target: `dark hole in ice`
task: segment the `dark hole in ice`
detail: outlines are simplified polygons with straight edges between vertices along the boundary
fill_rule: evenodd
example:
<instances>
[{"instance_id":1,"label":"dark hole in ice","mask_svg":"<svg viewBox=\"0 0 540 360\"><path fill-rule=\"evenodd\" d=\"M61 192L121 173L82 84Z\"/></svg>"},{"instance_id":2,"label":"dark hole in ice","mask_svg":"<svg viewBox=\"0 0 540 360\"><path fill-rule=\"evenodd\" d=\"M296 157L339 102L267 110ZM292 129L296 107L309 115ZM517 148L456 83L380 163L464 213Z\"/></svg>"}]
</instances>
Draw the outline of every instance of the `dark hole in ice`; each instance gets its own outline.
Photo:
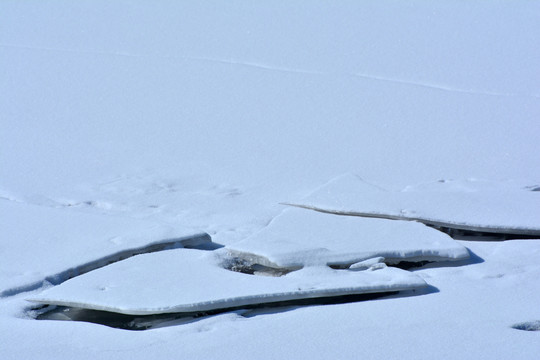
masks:
<instances>
[{"instance_id":1,"label":"dark hole in ice","mask_svg":"<svg viewBox=\"0 0 540 360\"><path fill-rule=\"evenodd\" d=\"M274 268L254 263L244 259L236 257L232 257L224 260L222 263L223 268L231 271L243 273L252 275L273 276L277 277L285 275L293 271L295 271L298 269L278 268Z\"/></svg>"},{"instance_id":2,"label":"dark hole in ice","mask_svg":"<svg viewBox=\"0 0 540 360\"><path fill-rule=\"evenodd\" d=\"M396 264L392 264L393 267L396 267L404 270L408 270L414 268L420 268L432 262L428 261L418 261L414 262L410 261L402 261Z\"/></svg>"},{"instance_id":3,"label":"dark hole in ice","mask_svg":"<svg viewBox=\"0 0 540 360\"><path fill-rule=\"evenodd\" d=\"M349 268L351 264L329 264L328 266L333 269L338 270L344 270L349 269Z\"/></svg>"},{"instance_id":4,"label":"dark hole in ice","mask_svg":"<svg viewBox=\"0 0 540 360\"><path fill-rule=\"evenodd\" d=\"M540 238L540 235L533 235L514 233L510 230L507 232L493 232L479 231L465 230L453 228L446 227L430 226L449 235L454 239L459 240L482 241L499 241L525 239L536 239Z\"/></svg>"},{"instance_id":5,"label":"dark hole in ice","mask_svg":"<svg viewBox=\"0 0 540 360\"><path fill-rule=\"evenodd\" d=\"M536 320L538 321L533 321L520 323L512 325L511 327L518 330L531 331L540 331L540 320Z\"/></svg>"},{"instance_id":6,"label":"dark hole in ice","mask_svg":"<svg viewBox=\"0 0 540 360\"><path fill-rule=\"evenodd\" d=\"M246 317L256 316L258 313L263 314L285 312L300 306L308 306L341 304L371 300L396 294L399 292L387 292L383 293L360 294L292 300L257 304L238 307L232 307L208 311L175 313L148 315L129 315L111 312L92 310L81 308L57 306L47 306L34 309L33 313L39 313L34 317L38 320L55 320L88 322L126 330L142 330L190 323L206 317L231 312L245 312Z\"/></svg>"},{"instance_id":7,"label":"dark hole in ice","mask_svg":"<svg viewBox=\"0 0 540 360\"><path fill-rule=\"evenodd\" d=\"M392 267L396 267L401 269L406 270L414 268L420 268L426 265L427 264L432 263L429 261L401 261L397 263L392 262L392 263L385 264ZM340 270L345 270L349 269L352 264L329 264L328 266L333 269Z\"/></svg>"}]
</instances>

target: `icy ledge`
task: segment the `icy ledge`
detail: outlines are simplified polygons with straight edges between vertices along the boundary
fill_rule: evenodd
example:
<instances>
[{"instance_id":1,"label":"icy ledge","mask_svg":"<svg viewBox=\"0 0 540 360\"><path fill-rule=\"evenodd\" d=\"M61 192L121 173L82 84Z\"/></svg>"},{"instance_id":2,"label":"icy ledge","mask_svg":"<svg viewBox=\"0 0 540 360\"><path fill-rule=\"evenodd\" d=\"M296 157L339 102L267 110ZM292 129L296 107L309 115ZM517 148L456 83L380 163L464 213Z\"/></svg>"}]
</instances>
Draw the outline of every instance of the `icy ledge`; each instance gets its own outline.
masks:
<instances>
[{"instance_id":1,"label":"icy ledge","mask_svg":"<svg viewBox=\"0 0 540 360\"><path fill-rule=\"evenodd\" d=\"M246 239L227 246L226 249L233 255L251 262L271 267L282 268L299 268L309 265L327 265L343 267L371 258L384 257L386 263L393 264L402 261L444 261L465 259L469 257L468 250L444 233L415 222L386 220L382 219L341 216L296 208L288 208L279 215L265 228Z\"/></svg>"},{"instance_id":2,"label":"icy ledge","mask_svg":"<svg viewBox=\"0 0 540 360\"><path fill-rule=\"evenodd\" d=\"M141 255L111 265L72 279L56 287L48 289L28 300L43 304L56 305L106 311L124 314L142 315L202 311L297 299L399 291L426 287L424 280L414 274L395 268L379 267L371 267L364 271L346 270L335 270L325 266L310 266L280 277L255 276L227 270L222 267L226 251L207 252L187 249L177 249L164 252Z\"/></svg>"},{"instance_id":3,"label":"icy ledge","mask_svg":"<svg viewBox=\"0 0 540 360\"><path fill-rule=\"evenodd\" d=\"M540 193L533 188L517 188L510 184L475 180L441 181L408 187L402 191L388 191L365 182L355 175L347 174L332 180L304 199L287 203L295 206L334 214L386 219L416 221L439 228L486 233L532 236L540 236Z\"/></svg>"},{"instance_id":4,"label":"icy ledge","mask_svg":"<svg viewBox=\"0 0 540 360\"><path fill-rule=\"evenodd\" d=\"M211 243L210 236L197 230L177 228L146 220L86 213L67 208L53 208L45 206L38 206L10 201L0 201L0 221L4 238L10 240L4 242L1 251L7 254L17 254L17 256L5 256L0 263L0 298L52 285L57 285L70 278L134 255L174 248L203 246Z\"/></svg>"}]
</instances>

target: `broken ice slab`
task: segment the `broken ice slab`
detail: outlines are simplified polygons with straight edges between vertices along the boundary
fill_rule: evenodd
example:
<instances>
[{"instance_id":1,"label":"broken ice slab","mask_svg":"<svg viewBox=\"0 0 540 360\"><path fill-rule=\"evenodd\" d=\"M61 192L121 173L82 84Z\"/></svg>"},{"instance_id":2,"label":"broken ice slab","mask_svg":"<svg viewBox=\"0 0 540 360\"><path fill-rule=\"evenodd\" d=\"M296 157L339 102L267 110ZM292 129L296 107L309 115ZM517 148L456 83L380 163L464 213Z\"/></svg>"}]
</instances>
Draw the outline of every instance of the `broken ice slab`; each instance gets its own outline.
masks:
<instances>
[{"instance_id":1,"label":"broken ice slab","mask_svg":"<svg viewBox=\"0 0 540 360\"><path fill-rule=\"evenodd\" d=\"M141 253L188 246L193 247L212 242L208 235L192 229L181 229L146 220L86 213L70 208L55 208L44 206L38 206L12 201L0 201L0 222L3 240L1 249L0 274L0 297L12 295L25 291L33 290L49 283L57 284L69 278L130 256Z\"/></svg>"},{"instance_id":2,"label":"broken ice slab","mask_svg":"<svg viewBox=\"0 0 540 360\"><path fill-rule=\"evenodd\" d=\"M325 266L307 267L280 277L255 276L223 269L225 251L206 252L198 250L177 249L164 252L140 255L105 267L69 280L58 286L46 290L28 300L39 303L107 311L125 314L139 315L203 311L298 299L360 294L392 292L426 287L424 280L412 273L395 268L386 268L370 271L335 270Z\"/></svg>"},{"instance_id":3,"label":"broken ice slab","mask_svg":"<svg viewBox=\"0 0 540 360\"><path fill-rule=\"evenodd\" d=\"M418 221L434 227L473 232L533 236L540 236L540 193L508 183L473 180L445 180L408 187L401 191L387 191L379 187L368 184L357 176L346 174L329 182L304 199L291 202L291 205L337 214L390 219Z\"/></svg>"},{"instance_id":4,"label":"broken ice slab","mask_svg":"<svg viewBox=\"0 0 540 360\"><path fill-rule=\"evenodd\" d=\"M226 247L234 256L269 267L296 268L308 265L348 265L376 257L384 257L387 263L426 261L440 261L465 259L469 257L468 250L444 233L415 222L401 221L333 215L299 208L288 208L270 222L268 226L249 237Z\"/></svg>"},{"instance_id":5,"label":"broken ice slab","mask_svg":"<svg viewBox=\"0 0 540 360\"><path fill-rule=\"evenodd\" d=\"M358 262L351 265L349 267L350 270L358 270L358 271L371 269L369 270L374 270L386 267L386 264L384 263L385 259L382 257L377 257Z\"/></svg>"}]
</instances>

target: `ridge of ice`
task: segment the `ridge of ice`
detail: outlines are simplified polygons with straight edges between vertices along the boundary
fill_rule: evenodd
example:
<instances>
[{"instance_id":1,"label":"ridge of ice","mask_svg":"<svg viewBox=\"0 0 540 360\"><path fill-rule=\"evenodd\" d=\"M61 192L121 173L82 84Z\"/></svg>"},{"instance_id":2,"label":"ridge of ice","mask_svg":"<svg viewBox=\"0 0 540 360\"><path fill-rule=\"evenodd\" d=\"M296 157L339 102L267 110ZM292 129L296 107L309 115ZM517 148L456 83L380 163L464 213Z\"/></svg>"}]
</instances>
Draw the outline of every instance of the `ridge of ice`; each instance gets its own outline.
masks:
<instances>
[{"instance_id":1,"label":"ridge of ice","mask_svg":"<svg viewBox=\"0 0 540 360\"><path fill-rule=\"evenodd\" d=\"M412 261L433 261L465 259L469 256L468 250L444 233L415 222L399 221L334 215L296 208L287 208L266 227L246 239L226 246L228 250L236 256L267 266L274 267L296 268L308 265L344 265L351 264L375 257L383 257L391 263L403 260Z\"/></svg>"},{"instance_id":2,"label":"ridge of ice","mask_svg":"<svg viewBox=\"0 0 540 360\"><path fill-rule=\"evenodd\" d=\"M374 258L373 258L358 262L351 265L350 265L349 269L351 270L355 270L359 271L364 270L375 270L380 269L386 267L386 265L384 262L385 259L382 257L376 257Z\"/></svg>"},{"instance_id":3,"label":"ridge of ice","mask_svg":"<svg viewBox=\"0 0 540 360\"><path fill-rule=\"evenodd\" d=\"M296 299L383 292L391 292L426 287L425 281L416 275L396 268L387 268L372 272L360 271L336 270L323 266L313 266L278 277L254 276L227 270L221 267L223 251L211 252L187 249L178 249L165 252L139 255L69 280L58 286L50 288L28 300L45 304L69 306L137 315L164 313L200 311Z\"/></svg>"},{"instance_id":4,"label":"ridge of ice","mask_svg":"<svg viewBox=\"0 0 540 360\"><path fill-rule=\"evenodd\" d=\"M11 201L0 201L0 221L3 239L10 239L2 243L2 252L19 255L15 257L4 257L0 265L0 297L8 296L38 288L50 283L57 284L69 278L133 255L137 253L155 251L163 247L170 248L201 244L212 241L208 235L192 229L179 229L156 222L123 217L84 213L64 208L60 209Z\"/></svg>"},{"instance_id":5,"label":"ridge of ice","mask_svg":"<svg viewBox=\"0 0 540 360\"><path fill-rule=\"evenodd\" d=\"M528 235L540 235L540 198L537 193L505 183L482 181L473 179L448 181L444 180L407 187L401 191L382 191L372 186L368 187L363 180L350 173L336 178L303 199L288 204L319 211L344 215L370 217L377 217L389 219L418 221L435 226L482 232L509 233Z\"/></svg>"}]
</instances>

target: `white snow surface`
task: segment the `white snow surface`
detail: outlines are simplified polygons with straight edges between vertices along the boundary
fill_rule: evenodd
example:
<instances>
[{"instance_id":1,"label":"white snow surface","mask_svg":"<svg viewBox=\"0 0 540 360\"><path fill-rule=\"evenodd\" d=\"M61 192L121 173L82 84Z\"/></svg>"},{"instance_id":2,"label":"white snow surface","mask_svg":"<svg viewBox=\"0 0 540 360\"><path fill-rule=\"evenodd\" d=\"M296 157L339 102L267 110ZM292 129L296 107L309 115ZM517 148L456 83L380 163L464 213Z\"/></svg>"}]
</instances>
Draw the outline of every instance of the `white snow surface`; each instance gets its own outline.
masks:
<instances>
[{"instance_id":1,"label":"white snow surface","mask_svg":"<svg viewBox=\"0 0 540 360\"><path fill-rule=\"evenodd\" d=\"M401 191L388 191L367 183L359 177L351 174L346 174L332 180L305 198L293 204L307 208L344 215L372 216L393 219L416 220L439 226L468 230L501 233L511 233L529 235L540 235L540 191L532 191L534 187L522 188L510 183L483 181L473 179L463 180L444 180L407 187Z\"/></svg>"},{"instance_id":2,"label":"white snow surface","mask_svg":"<svg viewBox=\"0 0 540 360\"><path fill-rule=\"evenodd\" d=\"M22 291L29 290L45 285L49 282L60 282L70 277L128 256L133 252L153 247L159 248L161 243L166 247L181 247L185 245L197 245L211 241L209 237L194 230L183 229L146 220L139 220L94 214L86 214L58 208L31 205L14 201L0 201L0 221L3 241L1 247L2 260L0 264L0 296L5 296Z\"/></svg>"},{"instance_id":3,"label":"white snow surface","mask_svg":"<svg viewBox=\"0 0 540 360\"><path fill-rule=\"evenodd\" d=\"M225 269L220 265L223 260L213 252L185 249L177 249L158 253L139 255L67 281L59 286L49 289L37 296L30 298L31 301L47 304L70 306L139 315L180 312L205 311L247 305L305 298L409 290L426 286L423 279L411 273L395 268L386 268L368 271L335 270L325 266L309 267L278 277L249 275Z\"/></svg>"},{"instance_id":4,"label":"white snow surface","mask_svg":"<svg viewBox=\"0 0 540 360\"><path fill-rule=\"evenodd\" d=\"M228 249L238 256L266 266L292 268L315 264L322 265L350 265L370 258L384 257L387 262L394 263L401 261L430 261L461 260L470 257L467 249L444 233L415 222L365 218L327 214L310 210L295 208L290 208L285 210L260 231L243 240L227 246Z\"/></svg>"},{"instance_id":5,"label":"white snow surface","mask_svg":"<svg viewBox=\"0 0 540 360\"><path fill-rule=\"evenodd\" d=\"M89 323L33 320L27 298L38 297L47 285L43 278L135 246L140 247L171 237L206 232L219 244L232 245L260 231L285 208L278 203L302 199L338 174L353 173L393 195L422 198L422 208L399 207L405 211L444 205L429 201L428 188L446 187L440 194L433 190L433 198L460 198L452 209L457 211L490 188L498 202L476 215L494 225L519 225L535 214L523 214L524 207L505 208L500 204L531 204L540 192L538 149L540 98L540 2L530 1L326 1L296 2L280 1L158 2L145 0L0 1L0 290L13 289L0 298L0 359L207 359L211 358L386 359L495 359L536 358L540 352L539 332L514 330L512 324L540 321L540 240L460 243L471 251L471 259L434 265L414 271L431 285L420 297L417 293L358 303L304 307L245 318L234 312L201 319L188 324L138 332L120 330ZM460 187L478 189L465 193ZM456 183L459 191L448 190Z\"/></svg>"}]
</instances>

